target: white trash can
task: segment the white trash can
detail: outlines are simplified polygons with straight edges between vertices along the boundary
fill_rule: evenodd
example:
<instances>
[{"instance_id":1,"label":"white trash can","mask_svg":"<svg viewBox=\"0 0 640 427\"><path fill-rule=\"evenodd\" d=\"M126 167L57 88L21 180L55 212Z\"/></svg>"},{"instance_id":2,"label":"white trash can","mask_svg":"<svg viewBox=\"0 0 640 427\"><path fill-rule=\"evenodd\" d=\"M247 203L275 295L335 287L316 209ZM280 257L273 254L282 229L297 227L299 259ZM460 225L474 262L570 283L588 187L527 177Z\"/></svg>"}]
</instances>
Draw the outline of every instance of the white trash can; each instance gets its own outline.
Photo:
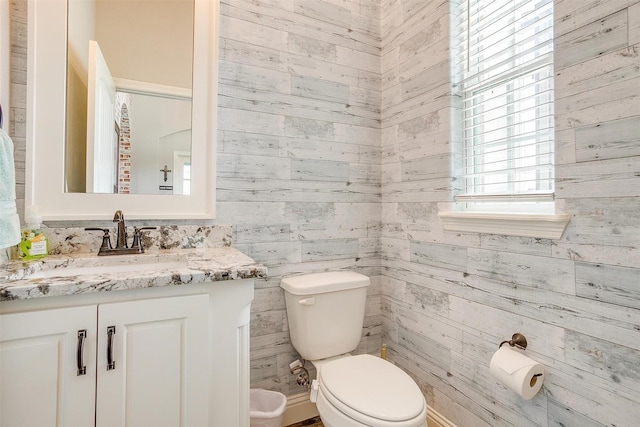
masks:
<instances>
[{"instance_id":1,"label":"white trash can","mask_svg":"<svg viewBox=\"0 0 640 427\"><path fill-rule=\"evenodd\" d=\"M282 427L287 400L283 394L278 392L261 389L250 389L250 427Z\"/></svg>"}]
</instances>

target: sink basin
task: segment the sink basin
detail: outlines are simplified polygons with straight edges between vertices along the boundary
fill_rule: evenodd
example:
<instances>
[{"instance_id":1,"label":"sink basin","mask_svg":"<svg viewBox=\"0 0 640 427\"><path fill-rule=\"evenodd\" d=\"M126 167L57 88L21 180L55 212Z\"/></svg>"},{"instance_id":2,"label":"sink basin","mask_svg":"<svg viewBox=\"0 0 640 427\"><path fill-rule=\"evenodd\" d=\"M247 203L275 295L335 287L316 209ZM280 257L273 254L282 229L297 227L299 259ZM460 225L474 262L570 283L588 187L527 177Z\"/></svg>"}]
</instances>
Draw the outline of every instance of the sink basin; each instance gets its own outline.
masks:
<instances>
[{"instance_id":1,"label":"sink basin","mask_svg":"<svg viewBox=\"0 0 640 427\"><path fill-rule=\"evenodd\" d=\"M119 263L107 265L74 266L45 269L29 274L28 278L42 278L65 277L108 274L115 275L122 273L140 272L161 270L182 268L187 267L187 260L172 261L159 261L128 264Z\"/></svg>"}]
</instances>

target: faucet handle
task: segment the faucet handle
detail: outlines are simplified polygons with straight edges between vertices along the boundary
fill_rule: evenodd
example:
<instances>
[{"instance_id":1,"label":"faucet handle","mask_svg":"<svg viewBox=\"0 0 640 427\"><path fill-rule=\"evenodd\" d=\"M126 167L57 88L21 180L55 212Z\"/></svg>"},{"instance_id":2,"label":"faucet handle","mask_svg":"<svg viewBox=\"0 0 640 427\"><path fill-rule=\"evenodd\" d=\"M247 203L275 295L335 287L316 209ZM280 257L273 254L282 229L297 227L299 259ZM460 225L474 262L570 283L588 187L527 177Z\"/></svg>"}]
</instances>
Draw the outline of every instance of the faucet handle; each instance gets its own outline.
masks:
<instances>
[{"instance_id":1,"label":"faucet handle","mask_svg":"<svg viewBox=\"0 0 640 427\"><path fill-rule=\"evenodd\" d=\"M103 231L104 233L102 237L102 243L100 248L100 252L101 252L108 249L112 249L112 247L110 239L110 230L107 228L97 228L89 227L84 229L86 230L84 231Z\"/></svg>"},{"instance_id":2,"label":"faucet handle","mask_svg":"<svg viewBox=\"0 0 640 427\"><path fill-rule=\"evenodd\" d=\"M134 234L132 243L131 248L136 249L137 249L139 253L143 253L145 251L144 250L141 239L141 231L146 230L150 230L158 228L154 226L152 227L134 227Z\"/></svg>"}]
</instances>

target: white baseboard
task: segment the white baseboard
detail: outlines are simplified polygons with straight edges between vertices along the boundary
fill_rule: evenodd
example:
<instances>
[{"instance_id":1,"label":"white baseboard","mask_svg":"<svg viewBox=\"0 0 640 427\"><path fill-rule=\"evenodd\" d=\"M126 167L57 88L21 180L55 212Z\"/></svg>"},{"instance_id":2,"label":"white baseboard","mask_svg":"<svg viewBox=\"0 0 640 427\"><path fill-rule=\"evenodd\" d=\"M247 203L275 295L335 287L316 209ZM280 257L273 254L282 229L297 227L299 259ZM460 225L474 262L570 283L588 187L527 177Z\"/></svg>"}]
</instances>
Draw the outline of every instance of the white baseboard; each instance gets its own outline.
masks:
<instances>
[{"instance_id":1,"label":"white baseboard","mask_svg":"<svg viewBox=\"0 0 640 427\"><path fill-rule=\"evenodd\" d=\"M455 427L457 426L432 408L428 406L427 419L427 423L428 427Z\"/></svg>"},{"instance_id":2,"label":"white baseboard","mask_svg":"<svg viewBox=\"0 0 640 427\"><path fill-rule=\"evenodd\" d=\"M307 392L287 397L287 404L284 416L284 426L288 426L314 417L318 415L316 404L309 400L309 393ZM427 421L428 427L457 427L453 423L432 408L428 406Z\"/></svg>"},{"instance_id":3,"label":"white baseboard","mask_svg":"<svg viewBox=\"0 0 640 427\"><path fill-rule=\"evenodd\" d=\"M287 404L284 416L284 426L288 426L314 417L318 415L316 404L310 401L310 392L307 392L287 397Z\"/></svg>"}]
</instances>

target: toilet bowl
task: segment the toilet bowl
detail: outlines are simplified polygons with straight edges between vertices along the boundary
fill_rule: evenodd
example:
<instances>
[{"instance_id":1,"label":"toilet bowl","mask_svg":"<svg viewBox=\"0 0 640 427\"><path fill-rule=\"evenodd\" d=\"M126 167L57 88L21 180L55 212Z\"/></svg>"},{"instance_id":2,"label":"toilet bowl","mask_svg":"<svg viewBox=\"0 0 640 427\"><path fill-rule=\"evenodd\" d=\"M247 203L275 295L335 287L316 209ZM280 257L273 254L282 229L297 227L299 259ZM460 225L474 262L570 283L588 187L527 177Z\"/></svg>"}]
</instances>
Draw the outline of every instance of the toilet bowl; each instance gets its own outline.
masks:
<instances>
[{"instance_id":1,"label":"toilet bowl","mask_svg":"<svg viewBox=\"0 0 640 427\"><path fill-rule=\"evenodd\" d=\"M325 427L362 427L366 426L383 427L426 427L427 406L423 396L416 384L406 373L391 363L372 355L362 354L332 360L326 363L315 363L318 374L312 393L321 418Z\"/></svg>"},{"instance_id":2,"label":"toilet bowl","mask_svg":"<svg viewBox=\"0 0 640 427\"><path fill-rule=\"evenodd\" d=\"M356 349L361 339L366 301L366 289L370 283L369 277L350 271L338 271L295 276L282 279L281 286L284 290L288 321L293 346L303 358L313 363L317 371L317 378L312 384L311 400L317 404L318 412L326 427L426 427L427 406L423 395L415 382L402 370L386 360L367 354L350 356L349 352Z\"/></svg>"}]
</instances>

